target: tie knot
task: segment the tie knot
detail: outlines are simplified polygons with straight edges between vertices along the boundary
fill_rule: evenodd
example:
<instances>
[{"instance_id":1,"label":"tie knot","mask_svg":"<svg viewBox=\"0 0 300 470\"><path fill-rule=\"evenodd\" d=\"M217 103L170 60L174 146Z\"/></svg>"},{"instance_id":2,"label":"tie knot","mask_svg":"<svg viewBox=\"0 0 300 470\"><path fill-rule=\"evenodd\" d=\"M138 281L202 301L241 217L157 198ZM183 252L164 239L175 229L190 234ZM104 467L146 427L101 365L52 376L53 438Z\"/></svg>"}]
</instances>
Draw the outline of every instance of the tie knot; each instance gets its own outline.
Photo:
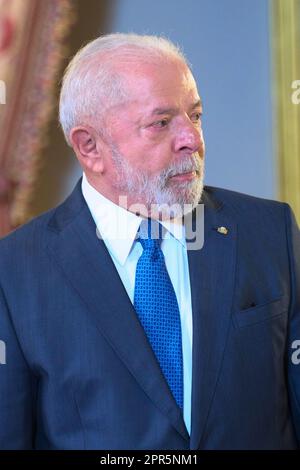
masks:
<instances>
[{"instance_id":1,"label":"tie knot","mask_svg":"<svg viewBox=\"0 0 300 470\"><path fill-rule=\"evenodd\" d=\"M162 240L163 234L163 229L162 225L155 220L151 219L147 219L142 221L139 229L139 240L142 246L144 251L151 251L152 254L156 249L160 249L160 245Z\"/></svg>"}]
</instances>

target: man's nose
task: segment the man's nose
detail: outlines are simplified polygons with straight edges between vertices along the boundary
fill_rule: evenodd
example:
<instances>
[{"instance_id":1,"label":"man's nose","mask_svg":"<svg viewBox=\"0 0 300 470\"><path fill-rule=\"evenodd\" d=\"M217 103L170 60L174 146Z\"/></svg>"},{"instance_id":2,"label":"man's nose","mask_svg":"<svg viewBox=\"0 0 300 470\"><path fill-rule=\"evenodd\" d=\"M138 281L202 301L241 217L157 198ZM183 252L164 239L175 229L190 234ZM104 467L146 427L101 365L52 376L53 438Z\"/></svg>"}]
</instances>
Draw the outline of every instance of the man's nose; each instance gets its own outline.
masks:
<instances>
[{"instance_id":1,"label":"man's nose","mask_svg":"<svg viewBox=\"0 0 300 470\"><path fill-rule=\"evenodd\" d=\"M192 153L198 152L202 148L204 144L203 139L203 135L201 125L195 126L195 123L189 122L182 126L177 132L175 144L175 152L182 151L188 151Z\"/></svg>"}]
</instances>

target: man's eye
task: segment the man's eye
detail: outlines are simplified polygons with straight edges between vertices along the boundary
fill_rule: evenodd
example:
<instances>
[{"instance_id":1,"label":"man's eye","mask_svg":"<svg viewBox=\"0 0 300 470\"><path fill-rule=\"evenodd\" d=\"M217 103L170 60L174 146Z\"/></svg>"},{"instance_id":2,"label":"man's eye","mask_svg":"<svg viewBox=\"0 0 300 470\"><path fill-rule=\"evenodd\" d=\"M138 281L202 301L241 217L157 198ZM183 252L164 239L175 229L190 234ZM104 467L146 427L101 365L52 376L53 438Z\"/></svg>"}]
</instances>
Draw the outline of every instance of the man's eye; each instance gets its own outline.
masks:
<instances>
[{"instance_id":1,"label":"man's eye","mask_svg":"<svg viewBox=\"0 0 300 470\"><path fill-rule=\"evenodd\" d=\"M197 123L201 120L202 114L203 113L200 112L193 114L191 118L192 121Z\"/></svg>"},{"instance_id":2,"label":"man's eye","mask_svg":"<svg viewBox=\"0 0 300 470\"><path fill-rule=\"evenodd\" d=\"M159 128L163 128L167 126L169 121L167 120L169 119L162 119L158 121L157 121L154 123L153 124L154 127Z\"/></svg>"}]
</instances>

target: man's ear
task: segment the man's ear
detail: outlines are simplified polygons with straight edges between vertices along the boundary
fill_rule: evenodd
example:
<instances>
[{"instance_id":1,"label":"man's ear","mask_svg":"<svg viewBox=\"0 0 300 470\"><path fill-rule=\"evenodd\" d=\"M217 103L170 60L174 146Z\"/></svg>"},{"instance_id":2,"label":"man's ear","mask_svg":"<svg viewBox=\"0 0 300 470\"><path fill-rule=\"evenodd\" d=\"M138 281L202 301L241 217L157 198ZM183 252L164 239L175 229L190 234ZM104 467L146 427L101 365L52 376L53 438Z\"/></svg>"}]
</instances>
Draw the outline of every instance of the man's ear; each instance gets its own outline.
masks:
<instances>
[{"instance_id":1,"label":"man's ear","mask_svg":"<svg viewBox=\"0 0 300 470\"><path fill-rule=\"evenodd\" d=\"M101 140L99 136L93 128L89 126L79 126L72 129L70 135L70 140L73 148L80 163L83 168L89 170L90 172L103 173L103 161L101 149Z\"/></svg>"}]
</instances>

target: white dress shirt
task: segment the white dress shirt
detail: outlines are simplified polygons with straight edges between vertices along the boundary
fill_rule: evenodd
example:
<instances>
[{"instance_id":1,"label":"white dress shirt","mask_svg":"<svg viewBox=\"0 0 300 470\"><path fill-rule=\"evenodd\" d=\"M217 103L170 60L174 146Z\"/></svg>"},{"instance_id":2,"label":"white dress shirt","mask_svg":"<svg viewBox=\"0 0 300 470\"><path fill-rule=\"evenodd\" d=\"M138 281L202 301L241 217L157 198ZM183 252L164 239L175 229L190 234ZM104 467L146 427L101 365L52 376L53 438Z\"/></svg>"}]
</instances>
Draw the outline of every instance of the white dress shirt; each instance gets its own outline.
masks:
<instances>
[{"instance_id":1,"label":"white dress shirt","mask_svg":"<svg viewBox=\"0 0 300 470\"><path fill-rule=\"evenodd\" d=\"M135 241L136 234L140 225L142 218L107 199L89 184L85 175L83 173L82 186L82 192L96 225L97 229L107 248L132 303L134 299L135 273L138 260L143 250L141 244ZM168 230L160 245L165 258L166 267L176 295L180 313L182 334L183 368L184 398L183 417L189 434L191 427L191 402L192 380L192 316L191 293L185 234L185 228L181 221L161 221L162 225Z\"/></svg>"}]
</instances>

